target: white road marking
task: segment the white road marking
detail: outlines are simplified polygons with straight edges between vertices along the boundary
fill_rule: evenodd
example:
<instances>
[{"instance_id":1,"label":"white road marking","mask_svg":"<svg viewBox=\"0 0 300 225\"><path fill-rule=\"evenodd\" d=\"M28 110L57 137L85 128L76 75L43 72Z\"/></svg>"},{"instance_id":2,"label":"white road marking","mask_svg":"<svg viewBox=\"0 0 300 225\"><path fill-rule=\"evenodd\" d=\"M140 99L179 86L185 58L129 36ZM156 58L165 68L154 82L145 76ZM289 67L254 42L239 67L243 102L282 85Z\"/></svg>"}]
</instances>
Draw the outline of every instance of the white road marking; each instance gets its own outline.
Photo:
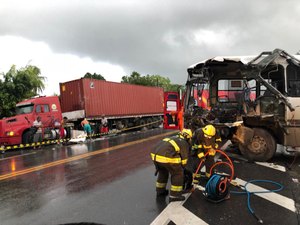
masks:
<instances>
[{"instance_id":1,"label":"white road marking","mask_svg":"<svg viewBox=\"0 0 300 225\"><path fill-rule=\"evenodd\" d=\"M184 207L182 206L178 207L177 207L172 210L172 214L169 216L170 220L174 222L177 225L209 225L204 221L200 219L200 218L196 216Z\"/></svg>"},{"instance_id":2,"label":"white road marking","mask_svg":"<svg viewBox=\"0 0 300 225\"><path fill-rule=\"evenodd\" d=\"M230 140L227 140L220 149L223 151L232 143Z\"/></svg>"},{"instance_id":3,"label":"white road marking","mask_svg":"<svg viewBox=\"0 0 300 225\"><path fill-rule=\"evenodd\" d=\"M151 224L152 225L165 225L169 223L172 220L175 224L180 225L186 225L190 224L201 225L206 225L207 223L196 216L188 210L182 206L191 194L192 193L187 193L189 194L185 194L186 200L181 202L171 202L160 214ZM224 151L228 146L228 145L232 142L228 141L220 148ZM222 154L217 154L215 158L218 159L221 155ZM205 167L201 168L202 173L203 172L205 171ZM197 185L199 186L195 188L201 188L205 189L199 185Z\"/></svg>"},{"instance_id":4,"label":"white road marking","mask_svg":"<svg viewBox=\"0 0 300 225\"><path fill-rule=\"evenodd\" d=\"M204 221L198 217L182 206L191 194L190 192L189 194L185 194L186 200L181 202L171 202L160 214L150 225L167 225L171 221L178 225L209 225ZM276 193L271 192L269 193L257 193L256 195L267 200L272 202L289 210L293 212L296 212L295 202L291 199ZM283 172L287 172L286 171L285 167L268 163L255 162L256 164L278 170ZM268 191L268 190L258 186L254 184L248 184L247 187L248 191L254 192L255 191ZM247 181L242 180L236 177L235 181L240 185L245 185ZM196 185L195 188L202 191L206 189L199 185ZM222 150L226 148L230 142L227 142L222 146ZM220 158L220 155L217 155L216 158ZM204 172L204 167L200 170Z\"/></svg>"},{"instance_id":5,"label":"white road marking","mask_svg":"<svg viewBox=\"0 0 300 225\"><path fill-rule=\"evenodd\" d=\"M282 172L286 172L286 168L283 166L277 165L273 163L261 162L255 162L256 164L270 168L281 171Z\"/></svg>"},{"instance_id":6,"label":"white road marking","mask_svg":"<svg viewBox=\"0 0 300 225\"><path fill-rule=\"evenodd\" d=\"M256 195L267 200L272 202L289 210L293 212L296 212L295 201L289 198L273 192L269 192L271 193L258 193L254 194ZM268 190L254 184L251 183L247 185L247 190L251 192L259 191L258 192L264 191L268 191ZM247 182L238 178L237 178L233 181L235 181L240 185L244 186Z\"/></svg>"},{"instance_id":7,"label":"white road marking","mask_svg":"<svg viewBox=\"0 0 300 225\"><path fill-rule=\"evenodd\" d=\"M167 225L171 221L178 225L190 225L194 224L198 225L207 225L207 223L198 217L182 206L187 199L191 194L191 193L184 195L186 196L186 200L181 202L173 202L168 205L161 213L150 225ZM287 209L293 212L297 211L294 200L276 193L271 192L269 193L256 193L256 195L267 200ZM247 190L251 192L255 192L268 191L268 190L254 184L247 184ZM237 178L234 181L238 184L243 186L248 182L241 179ZM196 185L195 184L195 188L201 191L205 190L204 186Z\"/></svg>"},{"instance_id":8,"label":"white road marking","mask_svg":"<svg viewBox=\"0 0 300 225\"><path fill-rule=\"evenodd\" d=\"M169 203L168 205L160 214L150 225L166 225L171 221L175 223L177 225L207 225L207 223L196 216L184 207L182 206L186 200L187 200L191 193L187 193L189 194L185 194L186 199L185 201L173 202Z\"/></svg>"},{"instance_id":9,"label":"white road marking","mask_svg":"<svg viewBox=\"0 0 300 225\"><path fill-rule=\"evenodd\" d=\"M202 186L197 184L198 185L194 185L194 188L200 190L201 191L205 191L205 187Z\"/></svg>"}]
</instances>

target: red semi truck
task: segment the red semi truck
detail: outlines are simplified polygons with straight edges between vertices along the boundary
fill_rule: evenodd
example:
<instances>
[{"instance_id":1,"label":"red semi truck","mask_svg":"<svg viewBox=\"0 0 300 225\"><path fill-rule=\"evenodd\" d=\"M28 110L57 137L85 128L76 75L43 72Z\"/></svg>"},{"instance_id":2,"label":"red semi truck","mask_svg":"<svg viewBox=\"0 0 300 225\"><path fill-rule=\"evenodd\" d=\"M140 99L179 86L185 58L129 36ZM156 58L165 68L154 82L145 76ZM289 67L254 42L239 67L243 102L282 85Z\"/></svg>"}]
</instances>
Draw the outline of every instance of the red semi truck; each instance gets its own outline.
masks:
<instances>
[{"instance_id":1,"label":"red semi truck","mask_svg":"<svg viewBox=\"0 0 300 225\"><path fill-rule=\"evenodd\" d=\"M6 118L0 120L0 146L23 144L27 144L32 142L32 137L33 133L32 128L34 121L39 115L43 124L44 138L47 139L52 139L56 138L56 133L58 133L54 130L59 128L55 127L56 123L60 123L62 119L60 104L59 100L57 96L53 96L49 97L41 97L29 99L21 102L16 105L16 115L12 117Z\"/></svg>"},{"instance_id":2,"label":"red semi truck","mask_svg":"<svg viewBox=\"0 0 300 225\"><path fill-rule=\"evenodd\" d=\"M35 119L40 115L43 125L43 140L53 140L59 138L59 133L57 125L66 116L73 125L73 129L81 129L80 123L85 117L89 120L95 133L99 133L101 120L104 115L108 120L110 129L121 129L148 124L147 128L158 127L161 123L164 111L164 92L162 88L158 87L151 87L104 81L92 79L84 78L63 83L60 83L60 102L58 96L46 97L40 97L34 98L21 102L16 105L16 115L12 117L0 120L0 146L24 144L32 142L32 126ZM70 132L66 133L70 136Z\"/></svg>"}]
</instances>

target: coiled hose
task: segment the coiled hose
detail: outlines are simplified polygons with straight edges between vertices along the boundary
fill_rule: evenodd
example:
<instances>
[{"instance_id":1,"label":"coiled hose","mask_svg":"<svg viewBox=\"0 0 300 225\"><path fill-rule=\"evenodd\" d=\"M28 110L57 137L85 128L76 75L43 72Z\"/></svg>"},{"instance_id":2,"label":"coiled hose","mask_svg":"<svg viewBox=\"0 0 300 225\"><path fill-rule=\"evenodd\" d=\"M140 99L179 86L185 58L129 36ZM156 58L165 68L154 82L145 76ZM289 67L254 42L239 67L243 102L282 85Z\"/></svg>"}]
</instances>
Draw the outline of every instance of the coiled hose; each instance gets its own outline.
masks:
<instances>
[{"instance_id":1,"label":"coiled hose","mask_svg":"<svg viewBox=\"0 0 300 225\"><path fill-rule=\"evenodd\" d=\"M213 202L216 203L220 202L226 199L229 193L227 185L228 183L228 178L217 174L215 174L211 176L207 183L205 187L204 195L207 199L208 200Z\"/></svg>"},{"instance_id":2,"label":"coiled hose","mask_svg":"<svg viewBox=\"0 0 300 225\"><path fill-rule=\"evenodd\" d=\"M210 170L210 174L212 174L214 168L222 164L228 166L230 168L231 172L231 173L230 177L229 182L232 181L232 180L234 176L234 169L233 164L231 160L228 156L227 154L220 150L214 150L224 156L227 160L229 162L218 162L213 165ZM194 174L197 175L203 163L205 158L209 153L208 151L201 160Z\"/></svg>"},{"instance_id":3,"label":"coiled hose","mask_svg":"<svg viewBox=\"0 0 300 225\"><path fill-rule=\"evenodd\" d=\"M218 162L214 164L211 168L209 173L212 174L206 185L205 190L203 193L207 200L217 203L227 199L229 193L227 184L232 181L232 180L234 176L234 169L233 164L231 160L227 155L227 154L220 150L214 150L219 153L225 157L227 161ZM218 166L221 166L219 165L224 165L230 168L231 173L228 177L223 175L217 174L213 174L213 170ZM202 159L199 164L197 169L194 174L194 176L198 173L203 163L205 158L209 153L210 152L207 152Z\"/></svg>"}]
</instances>

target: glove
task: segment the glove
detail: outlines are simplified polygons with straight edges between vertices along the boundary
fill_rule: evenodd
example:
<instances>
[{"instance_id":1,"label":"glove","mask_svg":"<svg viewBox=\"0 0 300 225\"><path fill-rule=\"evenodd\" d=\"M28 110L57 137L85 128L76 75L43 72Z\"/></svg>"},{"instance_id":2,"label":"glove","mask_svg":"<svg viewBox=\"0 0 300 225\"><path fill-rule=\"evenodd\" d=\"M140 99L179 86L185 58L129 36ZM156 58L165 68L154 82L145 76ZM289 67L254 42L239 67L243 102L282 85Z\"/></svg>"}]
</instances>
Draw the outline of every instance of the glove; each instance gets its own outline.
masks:
<instances>
[{"instance_id":1,"label":"glove","mask_svg":"<svg viewBox=\"0 0 300 225\"><path fill-rule=\"evenodd\" d=\"M204 157L206 155L202 152L201 151L198 155L199 160L200 159Z\"/></svg>"},{"instance_id":2,"label":"glove","mask_svg":"<svg viewBox=\"0 0 300 225\"><path fill-rule=\"evenodd\" d=\"M210 149L208 154L211 156L215 156L216 152L214 149Z\"/></svg>"},{"instance_id":3,"label":"glove","mask_svg":"<svg viewBox=\"0 0 300 225\"><path fill-rule=\"evenodd\" d=\"M194 144L192 147L192 151L194 151L198 150L198 145Z\"/></svg>"}]
</instances>

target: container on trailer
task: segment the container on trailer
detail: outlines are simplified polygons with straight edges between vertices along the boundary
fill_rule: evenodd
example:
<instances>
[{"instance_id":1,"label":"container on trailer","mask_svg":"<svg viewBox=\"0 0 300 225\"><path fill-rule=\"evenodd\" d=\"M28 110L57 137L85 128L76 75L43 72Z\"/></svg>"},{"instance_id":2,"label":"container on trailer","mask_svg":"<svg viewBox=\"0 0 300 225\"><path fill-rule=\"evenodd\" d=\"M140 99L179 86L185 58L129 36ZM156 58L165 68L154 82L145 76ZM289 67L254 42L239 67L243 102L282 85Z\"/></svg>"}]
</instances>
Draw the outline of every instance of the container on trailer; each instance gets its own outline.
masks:
<instances>
[{"instance_id":1,"label":"container on trailer","mask_svg":"<svg viewBox=\"0 0 300 225\"><path fill-rule=\"evenodd\" d=\"M94 117L100 117L104 115L111 118L116 117L121 117L143 115L148 115L163 114L163 109L164 93L162 88L158 87L152 87L105 81L85 78L71 81L60 84L61 104L62 112L74 112L74 117L80 118L87 117L91 118Z\"/></svg>"}]
</instances>

